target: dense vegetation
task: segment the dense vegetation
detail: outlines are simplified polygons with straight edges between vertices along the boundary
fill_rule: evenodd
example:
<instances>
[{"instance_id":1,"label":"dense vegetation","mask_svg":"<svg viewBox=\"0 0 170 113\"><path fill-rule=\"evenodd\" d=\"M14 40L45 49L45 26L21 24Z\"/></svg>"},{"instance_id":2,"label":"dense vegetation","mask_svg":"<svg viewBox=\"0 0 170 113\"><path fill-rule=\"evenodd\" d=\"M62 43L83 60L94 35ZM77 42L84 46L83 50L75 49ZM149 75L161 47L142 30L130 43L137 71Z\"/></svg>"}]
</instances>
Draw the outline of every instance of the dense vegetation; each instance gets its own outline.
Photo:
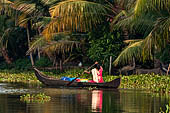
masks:
<instances>
[{"instance_id":1,"label":"dense vegetation","mask_svg":"<svg viewBox=\"0 0 170 113\"><path fill-rule=\"evenodd\" d=\"M88 66L97 60L104 68L104 70L108 70L110 56L112 56L112 67L118 69L132 62L133 58L135 58L136 65L140 65L149 68L154 68L154 59L158 59L167 65L170 61L170 41L169 37L170 17L169 10L170 4L170 0L163 1L159 0L85 0L18 0L0 0L0 67L1 71L8 69L18 71L26 71L31 70L33 64L38 67L53 67L62 64L66 65L70 62L77 64L78 62L82 62L84 66ZM144 88L154 90L154 91L169 92L169 80L169 76L147 75L134 75L132 76L123 76L121 87L131 88ZM1 73L1 80L16 78L18 75L13 75L5 76ZM105 81L112 79L112 75L104 74ZM21 79L25 80L29 80L26 75ZM64 73L60 71L55 72L61 75ZM69 74L65 73L63 74L67 75ZM18 79L14 79L15 82ZM154 82L149 82L149 80Z\"/></svg>"},{"instance_id":2,"label":"dense vegetation","mask_svg":"<svg viewBox=\"0 0 170 113\"><path fill-rule=\"evenodd\" d=\"M104 0L99 1L91 0L84 1L80 0L53 0L49 1L43 0L34 0L30 1L24 0L6 1L2 0L0 8L1 13L0 24L1 28L0 35L1 39L0 43L1 49L1 62L6 61L7 65L15 62L19 59L27 59L29 55L33 66L36 60L41 57L48 57L54 66L58 62L63 61L61 63L82 61L83 63L99 61L107 70L110 56L112 55L114 66L125 65L131 62L133 57L135 57L135 61L140 64L149 61L154 62L155 57L165 63L169 63L170 59L167 55L169 52L169 14L168 10L169 6L169 1L164 2L152 0L147 1L137 0Z\"/></svg>"},{"instance_id":3,"label":"dense vegetation","mask_svg":"<svg viewBox=\"0 0 170 113\"><path fill-rule=\"evenodd\" d=\"M120 77L122 78L120 87L118 88L127 89L136 89L145 90L153 92L169 93L170 91L170 77L168 76L162 76L151 74L153 75L146 74L142 74L140 75L122 76ZM34 74L35 73L28 71L30 72L15 72L14 70L8 71L10 70L4 70L0 72L0 82L18 82L27 83L31 83L35 85L37 84L37 85L41 84L37 79ZM74 77L78 75L77 74L79 71L81 74L82 70L83 69L78 69L74 70L70 70L63 73L57 74L53 72L45 71L43 72L51 76L58 78L60 78L64 76L70 77ZM110 81L118 77L120 76L107 75L107 73L104 73L104 81ZM86 75L87 74L81 76L81 78L93 79L92 78L92 76L88 74Z\"/></svg>"}]
</instances>

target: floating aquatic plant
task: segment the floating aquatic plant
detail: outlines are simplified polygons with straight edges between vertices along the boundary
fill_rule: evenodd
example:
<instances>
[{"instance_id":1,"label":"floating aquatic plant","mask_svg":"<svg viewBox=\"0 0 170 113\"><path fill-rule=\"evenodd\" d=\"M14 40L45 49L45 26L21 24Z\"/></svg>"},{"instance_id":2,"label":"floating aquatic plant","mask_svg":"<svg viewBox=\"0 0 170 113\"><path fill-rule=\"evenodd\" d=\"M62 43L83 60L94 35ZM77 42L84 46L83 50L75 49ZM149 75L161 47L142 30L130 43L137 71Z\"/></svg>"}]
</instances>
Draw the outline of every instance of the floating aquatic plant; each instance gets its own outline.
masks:
<instances>
[{"instance_id":1,"label":"floating aquatic plant","mask_svg":"<svg viewBox=\"0 0 170 113\"><path fill-rule=\"evenodd\" d=\"M23 101L28 102L26 103L35 102L42 103L47 102L51 100L51 97L44 94L44 93L41 93L37 94L27 94L20 96L20 100Z\"/></svg>"}]
</instances>

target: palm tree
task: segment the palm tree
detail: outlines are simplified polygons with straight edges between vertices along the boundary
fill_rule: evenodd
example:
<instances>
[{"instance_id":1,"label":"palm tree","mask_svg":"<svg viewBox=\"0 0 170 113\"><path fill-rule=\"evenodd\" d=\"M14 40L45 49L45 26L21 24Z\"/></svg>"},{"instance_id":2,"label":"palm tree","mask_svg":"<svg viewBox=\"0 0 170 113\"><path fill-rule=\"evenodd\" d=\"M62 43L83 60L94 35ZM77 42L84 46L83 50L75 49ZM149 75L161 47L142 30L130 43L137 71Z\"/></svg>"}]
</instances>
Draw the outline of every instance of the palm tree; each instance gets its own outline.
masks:
<instances>
[{"instance_id":1,"label":"palm tree","mask_svg":"<svg viewBox=\"0 0 170 113\"><path fill-rule=\"evenodd\" d=\"M128 15L124 15L124 18L119 19L119 21L115 24L117 25L112 26L113 29L116 28L124 27L129 29L130 32L134 31L142 33L144 37L144 39L141 38L141 40L137 40L132 43L124 49L114 62L115 65L122 64L126 64L131 61L132 61L133 56L134 57L141 60L142 61L149 59L153 60L153 57L154 53L159 51L163 49L168 43L169 45L169 35L170 19L170 15L169 11L170 5L170 0L165 1L155 0L136 0L136 5L129 10L126 11Z\"/></svg>"},{"instance_id":2,"label":"palm tree","mask_svg":"<svg viewBox=\"0 0 170 113\"><path fill-rule=\"evenodd\" d=\"M50 2L46 0L42 0L36 1L31 2L23 0L20 0L15 2L16 7L17 5L17 10L23 12L21 16L20 17L20 22L19 20L20 25L24 25L24 27L26 22L27 24L29 19L33 24L32 25L38 32L38 34L34 37L36 37L29 49L28 53L32 53L30 52L37 50L39 47L42 51L46 52L48 49L48 54L50 53L49 50L58 51L63 51L72 50L73 46L75 47L79 47L77 42L63 38L62 39L58 38L60 34L64 34L67 35L63 37L68 37L69 33L77 31L85 32L94 28L92 27L95 26L101 22L102 20L103 15L106 14L106 10L104 6L100 4L98 4L94 2L90 2L82 0L72 0L60 1L62 2L56 1ZM39 8L38 7L39 5L43 7ZM42 9L45 7L47 9Z\"/></svg>"},{"instance_id":3,"label":"palm tree","mask_svg":"<svg viewBox=\"0 0 170 113\"><path fill-rule=\"evenodd\" d=\"M49 3L45 0L35 0L31 1L25 0L16 0L14 3L14 8L20 12L18 23L21 26L26 28L27 30L28 43L28 47L32 46L31 45L31 38L35 37L34 36L34 34L31 33L31 30L35 30L37 33L35 35L39 35L41 31L42 28L46 22L48 23L48 17L50 16L49 9L49 5L48 7ZM34 61L32 56L32 52L29 52L30 57L31 61L31 64L34 65ZM47 20L47 21L41 21L44 20L42 19Z\"/></svg>"},{"instance_id":4,"label":"palm tree","mask_svg":"<svg viewBox=\"0 0 170 113\"><path fill-rule=\"evenodd\" d=\"M1 28L0 32L1 30L0 37L0 50L2 54L2 55L7 63L10 64L12 63L12 59L9 57L6 45L7 45L8 40L6 39L6 35L7 36L9 31L13 29L14 26L10 26L8 25L11 20L13 21L14 20L10 19L14 13L11 11L13 11L10 6L11 6L12 2L11 2L7 0L0 0L0 24Z\"/></svg>"}]
</instances>

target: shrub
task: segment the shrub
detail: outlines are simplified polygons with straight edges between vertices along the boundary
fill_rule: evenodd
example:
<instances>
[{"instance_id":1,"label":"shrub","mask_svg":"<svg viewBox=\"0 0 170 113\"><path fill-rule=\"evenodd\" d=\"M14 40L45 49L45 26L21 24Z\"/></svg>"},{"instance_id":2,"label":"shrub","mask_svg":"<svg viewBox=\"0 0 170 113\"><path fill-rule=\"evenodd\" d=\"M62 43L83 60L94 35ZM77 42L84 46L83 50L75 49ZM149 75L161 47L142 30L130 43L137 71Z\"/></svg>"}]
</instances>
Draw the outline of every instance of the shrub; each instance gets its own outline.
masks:
<instances>
[{"instance_id":1,"label":"shrub","mask_svg":"<svg viewBox=\"0 0 170 113\"><path fill-rule=\"evenodd\" d=\"M48 58L44 57L42 57L38 60L36 60L35 65L35 66L40 67L47 67L52 65L52 60L51 62Z\"/></svg>"}]
</instances>

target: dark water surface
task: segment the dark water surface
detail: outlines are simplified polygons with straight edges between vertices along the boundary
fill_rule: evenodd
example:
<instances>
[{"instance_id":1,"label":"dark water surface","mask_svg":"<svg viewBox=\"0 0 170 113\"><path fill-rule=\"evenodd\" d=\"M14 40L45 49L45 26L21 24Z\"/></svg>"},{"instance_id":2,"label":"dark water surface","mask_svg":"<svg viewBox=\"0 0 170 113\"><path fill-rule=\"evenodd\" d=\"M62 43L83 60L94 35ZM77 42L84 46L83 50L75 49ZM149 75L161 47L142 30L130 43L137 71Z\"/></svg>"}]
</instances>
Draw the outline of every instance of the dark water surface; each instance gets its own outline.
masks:
<instances>
[{"instance_id":1,"label":"dark water surface","mask_svg":"<svg viewBox=\"0 0 170 113\"><path fill-rule=\"evenodd\" d=\"M90 113L94 112L111 113L159 113L160 109L161 106L165 112L165 105L169 103L169 95L164 95L149 93L145 91L120 89L118 90L109 89L97 90L80 89L76 88L48 88L29 85L18 84L0 83L0 113ZM20 101L20 95L26 94L29 93L33 94L40 93L44 93L52 98L49 102L40 103L36 102L32 102L28 103Z\"/></svg>"}]
</instances>

